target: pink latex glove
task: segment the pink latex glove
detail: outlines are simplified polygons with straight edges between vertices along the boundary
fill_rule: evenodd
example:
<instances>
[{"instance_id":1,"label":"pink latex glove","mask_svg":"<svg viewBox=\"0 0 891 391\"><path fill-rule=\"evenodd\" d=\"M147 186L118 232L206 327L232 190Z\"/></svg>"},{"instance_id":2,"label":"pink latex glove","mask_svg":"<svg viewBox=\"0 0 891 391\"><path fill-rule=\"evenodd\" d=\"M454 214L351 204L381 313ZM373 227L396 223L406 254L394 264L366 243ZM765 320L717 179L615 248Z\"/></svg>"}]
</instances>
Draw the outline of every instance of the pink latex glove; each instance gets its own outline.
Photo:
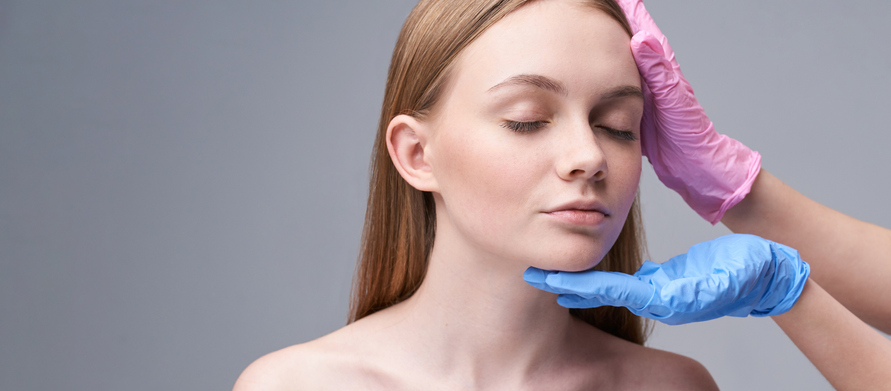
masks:
<instances>
[{"instance_id":1,"label":"pink latex glove","mask_svg":"<svg viewBox=\"0 0 891 391\"><path fill-rule=\"evenodd\" d=\"M643 80L645 105L641 128L642 153L648 158L661 182L681 195L690 207L712 224L719 222L726 211L744 198L748 193L760 170L760 155L736 140L716 132L713 125L698 102L690 85L684 77L667 40L648 13L641 0L616 0L624 11L634 34L631 41L632 52Z\"/></svg>"}]
</instances>

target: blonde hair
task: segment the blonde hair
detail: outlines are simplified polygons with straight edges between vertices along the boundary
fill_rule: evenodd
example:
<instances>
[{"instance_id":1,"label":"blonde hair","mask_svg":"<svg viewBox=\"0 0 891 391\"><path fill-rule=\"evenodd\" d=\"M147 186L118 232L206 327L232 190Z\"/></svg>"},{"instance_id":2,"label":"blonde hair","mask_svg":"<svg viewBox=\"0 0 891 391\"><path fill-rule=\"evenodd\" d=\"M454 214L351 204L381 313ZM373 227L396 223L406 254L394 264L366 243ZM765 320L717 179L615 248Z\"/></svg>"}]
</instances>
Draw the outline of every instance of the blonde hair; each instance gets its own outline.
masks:
<instances>
[{"instance_id":1,"label":"blonde hair","mask_svg":"<svg viewBox=\"0 0 891 391\"><path fill-rule=\"evenodd\" d=\"M514 10L534 0L421 0L408 16L398 38L390 65L377 136L374 144L370 172L370 188L359 259L350 302L350 323L409 298L421 285L427 269L427 260L434 241L436 216L432 194L414 189L398 173L389 156L385 136L389 122L398 114L409 114L420 118L429 114L440 95L451 67L459 53L489 27ZM639 210L639 200L635 199L618 239L596 269L633 274L641 264L643 236ZM573 315L598 328L616 336L643 345L647 335L647 323L622 307L602 307L594 309L570 310ZM584 3L604 12L619 22L630 36L631 30L620 7L612 0L588 0Z\"/></svg>"}]
</instances>

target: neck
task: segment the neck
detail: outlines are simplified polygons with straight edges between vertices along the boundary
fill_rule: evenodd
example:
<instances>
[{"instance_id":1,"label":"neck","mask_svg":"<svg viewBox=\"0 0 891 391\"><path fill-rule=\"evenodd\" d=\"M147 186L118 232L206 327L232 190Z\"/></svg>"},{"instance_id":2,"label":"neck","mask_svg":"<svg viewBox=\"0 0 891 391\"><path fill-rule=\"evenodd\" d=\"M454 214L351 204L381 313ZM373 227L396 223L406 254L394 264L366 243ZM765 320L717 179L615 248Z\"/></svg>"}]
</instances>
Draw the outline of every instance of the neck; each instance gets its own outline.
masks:
<instances>
[{"instance_id":1,"label":"neck","mask_svg":"<svg viewBox=\"0 0 891 391\"><path fill-rule=\"evenodd\" d=\"M559 353L571 345L571 331L577 323L566 309L556 304L556 295L533 288L521 278L526 266L514 261L499 259L475 249L444 222L438 222L436 240L430 256L428 269L424 281L418 291L409 299L397 306L407 330L419 330L413 334L408 332L405 342L425 346L427 364L440 375L481 386L488 382L520 381L554 362Z\"/></svg>"}]
</instances>

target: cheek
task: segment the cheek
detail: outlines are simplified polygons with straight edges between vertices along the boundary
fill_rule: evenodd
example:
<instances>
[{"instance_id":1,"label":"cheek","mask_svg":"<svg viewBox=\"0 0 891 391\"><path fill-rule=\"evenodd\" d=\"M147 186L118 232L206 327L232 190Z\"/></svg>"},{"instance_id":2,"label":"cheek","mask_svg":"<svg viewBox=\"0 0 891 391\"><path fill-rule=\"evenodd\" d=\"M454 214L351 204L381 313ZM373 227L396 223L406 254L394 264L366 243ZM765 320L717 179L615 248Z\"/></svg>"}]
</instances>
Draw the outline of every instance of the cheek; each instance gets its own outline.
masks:
<instances>
[{"instance_id":1,"label":"cheek","mask_svg":"<svg viewBox=\"0 0 891 391\"><path fill-rule=\"evenodd\" d=\"M635 194L640 182L642 165L640 155L638 154L632 156L625 161L621 171L617 177L617 181L621 183L621 187L628 193Z\"/></svg>"},{"instance_id":2,"label":"cheek","mask_svg":"<svg viewBox=\"0 0 891 391\"><path fill-rule=\"evenodd\" d=\"M637 187L640 180L643 161L639 142L628 142L609 139L604 138L600 145L604 152L608 163L608 173L607 177L609 182L616 187L623 188L629 186Z\"/></svg>"},{"instance_id":3,"label":"cheek","mask_svg":"<svg viewBox=\"0 0 891 391\"><path fill-rule=\"evenodd\" d=\"M638 149L632 149L621 152L616 160L614 159L615 164L611 164L610 175L617 199L617 202L622 206L623 210L626 214L633 202L639 186L641 176L642 162L641 156Z\"/></svg>"},{"instance_id":4,"label":"cheek","mask_svg":"<svg viewBox=\"0 0 891 391\"><path fill-rule=\"evenodd\" d=\"M510 227L514 221L520 217L528 202L535 170L535 152L524 153L496 130L451 129L451 133L440 138L436 158L435 172L443 200L454 224L477 235L493 238Z\"/></svg>"}]
</instances>

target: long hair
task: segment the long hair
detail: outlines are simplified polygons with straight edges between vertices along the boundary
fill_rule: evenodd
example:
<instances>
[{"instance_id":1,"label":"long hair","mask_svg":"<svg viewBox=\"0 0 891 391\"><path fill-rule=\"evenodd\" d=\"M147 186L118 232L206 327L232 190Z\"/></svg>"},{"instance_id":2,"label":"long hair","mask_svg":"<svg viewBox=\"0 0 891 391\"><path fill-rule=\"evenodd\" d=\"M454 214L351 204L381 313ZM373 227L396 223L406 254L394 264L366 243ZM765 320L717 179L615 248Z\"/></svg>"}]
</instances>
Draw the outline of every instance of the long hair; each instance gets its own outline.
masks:
<instances>
[{"instance_id":1,"label":"long hair","mask_svg":"<svg viewBox=\"0 0 891 391\"><path fill-rule=\"evenodd\" d=\"M349 323L408 299L419 287L425 276L429 254L434 242L436 217L432 194L414 189L400 175L390 159L385 138L389 122L398 114L408 114L420 118L427 116L439 97L456 56L489 27L511 12L532 0L421 0L410 13L399 35L390 64L377 136L374 144L370 170L370 188L359 258L350 301ZM641 264L643 236L639 210L639 201L636 197L617 241L596 268L633 274ZM602 307L594 309L570 310L573 315L598 328L616 336L643 345L647 334L646 323L625 308ZM587 0L587 4L606 13L619 22L630 36L630 27L620 7L612 0Z\"/></svg>"}]
</instances>

